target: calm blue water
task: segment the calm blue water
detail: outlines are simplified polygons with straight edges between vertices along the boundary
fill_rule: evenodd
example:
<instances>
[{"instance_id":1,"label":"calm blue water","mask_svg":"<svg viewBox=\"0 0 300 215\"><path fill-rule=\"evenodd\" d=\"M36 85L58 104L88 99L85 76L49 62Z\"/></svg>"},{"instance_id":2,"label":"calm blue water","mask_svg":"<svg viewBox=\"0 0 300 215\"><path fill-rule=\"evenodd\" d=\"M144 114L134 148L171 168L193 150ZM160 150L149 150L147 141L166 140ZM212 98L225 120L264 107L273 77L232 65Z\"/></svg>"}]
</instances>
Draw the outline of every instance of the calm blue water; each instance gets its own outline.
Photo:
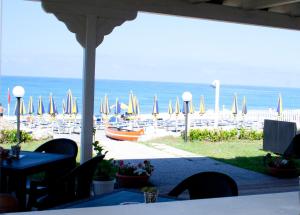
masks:
<instances>
[{"instance_id":1,"label":"calm blue water","mask_svg":"<svg viewBox=\"0 0 300 215\"><path fill-rule=\"evenodd\" d=\"M214 109L214 89L208 84L197 84L175 83L133 81L102 80L96 80L95 91L95 115L99 114L100 102L100 98L107 94L111 105L114 103L117 96L122 103L128 103L128 95L131 89L138 98L140 103L141 113L152 113L153 98L156 93L158 97L160 112L167 112L169 99L175 104L177 95L182 103L181 96L184 91L190 91L193 96L193 101L197 111L199 108L200 96L204 94L206 109ZM26 106L31 95L34 99L35 109L37 109L37 101L39 96L42 96L45 108L47 110L49 93L52 92L59 112L62 113L62 100L66 98L67 90L71 89L73 96L78 99L79 111L81 111L82 83L81 79L60 78L18 77L2 76L0 84L0 101L5 108L7 105L7 90L9 87L12 92L13 87L17 85L22 85L26 92L24 97ZM278 96L281 92L283 100L283 108L290 109L300 109L300 89L296 88L281 88L238 86L224 86L221 82L220 95L220 110L224 104L226 109L230 109L232 104L234 93L237 93L238 97L239 108L241 109L243 96L246 96L248 110L253 109L266 109L271 108L276 109ZM16 101L11 92L11 112L13 109Z\"/></svg>"}]
</instances>

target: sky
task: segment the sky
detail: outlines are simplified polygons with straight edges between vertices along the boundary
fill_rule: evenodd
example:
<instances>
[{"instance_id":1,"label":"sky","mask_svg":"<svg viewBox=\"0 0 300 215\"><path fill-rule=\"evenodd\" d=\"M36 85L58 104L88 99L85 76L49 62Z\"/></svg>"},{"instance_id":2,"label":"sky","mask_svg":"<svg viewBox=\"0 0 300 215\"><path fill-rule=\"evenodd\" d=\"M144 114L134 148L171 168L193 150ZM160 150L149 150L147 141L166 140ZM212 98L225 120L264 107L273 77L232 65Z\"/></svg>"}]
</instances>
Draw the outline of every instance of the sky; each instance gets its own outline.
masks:
<instances>
[{"instance_id":1,"label":"sky","mask_svg":"<svg viewBox=\"0 0 300 215\"><path fill-rule=\"evenodd\" d=\"M111 34L107 35L101 45L97 48L96 61L96 79L137 80L175 82L210 83L218 78L222 84L239 85L299 87L300 79L300 63L299 59L300 41L300 32L280 29L228 23L146 13L139 13L135 20L127 22L120 26L115 28ZM36 2L20 0L3 0L2 56L2 75L25 76L68 77L82 78L83 58L83 49L76 40L74 34L68 31L64 24L56 19L53 14L47 14L41 7L40 3Z\"/></svg>"}]
</instances>

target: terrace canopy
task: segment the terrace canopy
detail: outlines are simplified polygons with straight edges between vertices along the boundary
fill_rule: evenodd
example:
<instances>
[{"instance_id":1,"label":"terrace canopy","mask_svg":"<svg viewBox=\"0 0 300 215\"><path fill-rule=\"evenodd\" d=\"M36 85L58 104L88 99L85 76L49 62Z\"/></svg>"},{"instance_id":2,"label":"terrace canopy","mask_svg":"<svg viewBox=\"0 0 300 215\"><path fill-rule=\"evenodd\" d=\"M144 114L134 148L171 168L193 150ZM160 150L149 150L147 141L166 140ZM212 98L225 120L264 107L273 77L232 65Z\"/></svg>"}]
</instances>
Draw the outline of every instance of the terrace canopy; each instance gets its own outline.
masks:
<instances>
[{"instance_id":1,"label":"terrace canopy","mask_svg":"<svg viewBox=\"0 0 300 215\"><path fill-rule=\"evenodd\" d=\"M94 93L95 65L95 50L101 43L106 35L110 34L115 27L120 25L126 21L132 20L136 18L138 12L146 12L164 14L221 21L265 26L299 30L300 28L300 0L34 0L40 1L44 10L49 13L53 13L60 21L64 22L67 27L71 32L75 33L77 41L81 44L84 49L83 88L83 93L81 137L81 163L92 156L92 148Z\"/></svg>"}]
</instances>

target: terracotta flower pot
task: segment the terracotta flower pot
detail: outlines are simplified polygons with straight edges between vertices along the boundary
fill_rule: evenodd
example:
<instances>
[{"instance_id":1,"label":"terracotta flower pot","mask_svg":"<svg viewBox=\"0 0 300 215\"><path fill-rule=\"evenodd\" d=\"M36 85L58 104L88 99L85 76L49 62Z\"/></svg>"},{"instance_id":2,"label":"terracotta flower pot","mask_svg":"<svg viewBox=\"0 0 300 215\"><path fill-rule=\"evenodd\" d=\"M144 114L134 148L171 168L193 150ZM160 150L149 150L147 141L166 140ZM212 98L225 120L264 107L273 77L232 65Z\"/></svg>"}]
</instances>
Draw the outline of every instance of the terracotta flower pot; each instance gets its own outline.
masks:
<instances>
[{"instance_id":1,"label":"terracotta flower pot","mask_svg":"<svg viewBox=\"0 0 300 215\"><path fill-rule=\"evenodd\" d=\"M149 176L145 175L137 176L133 176L121 175L117 173L116 176L119 187L130 188L137 188L145 186L148 184Z\"/></svg>"}]
</instances>

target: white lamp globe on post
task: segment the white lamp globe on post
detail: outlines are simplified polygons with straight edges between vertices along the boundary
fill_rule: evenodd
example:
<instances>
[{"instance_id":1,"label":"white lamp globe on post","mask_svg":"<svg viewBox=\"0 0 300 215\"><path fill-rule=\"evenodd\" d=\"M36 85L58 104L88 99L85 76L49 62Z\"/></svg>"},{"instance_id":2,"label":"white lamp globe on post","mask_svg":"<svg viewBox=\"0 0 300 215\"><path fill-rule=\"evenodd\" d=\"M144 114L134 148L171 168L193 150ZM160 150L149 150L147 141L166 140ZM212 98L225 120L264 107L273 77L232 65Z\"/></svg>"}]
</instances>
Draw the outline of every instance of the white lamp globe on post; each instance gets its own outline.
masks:
<instances>
[{"instance_id":1,"label":"white lamp globe on post","mask_svg":"<svg viewBox=\"0 0 300 215\"><path fill-rule=\"evenodd\" d=\"M25 92L24 88L21 86L15 86L13 89L13 96L17 98L17 108L16 106L17 114L17 132L18 144L22 143L21 142L20 129L20 99L24 96Z\"/></svg>"},{"instance_id":2,"label":"white lamp globe on post","mask_svg":"<svg viewBox=\"0 0 300 215\"><path fill-rule=\"evenodd\" d=\"M192 94L189 92L187 91L182 94L182 98L184 102L185 112L185 132L184 139L185 137L185 142L187 142L187 138L188 122L188 112L189 112L188 108L188 104L192 99Z\"/></svg>"}]
</instances>

